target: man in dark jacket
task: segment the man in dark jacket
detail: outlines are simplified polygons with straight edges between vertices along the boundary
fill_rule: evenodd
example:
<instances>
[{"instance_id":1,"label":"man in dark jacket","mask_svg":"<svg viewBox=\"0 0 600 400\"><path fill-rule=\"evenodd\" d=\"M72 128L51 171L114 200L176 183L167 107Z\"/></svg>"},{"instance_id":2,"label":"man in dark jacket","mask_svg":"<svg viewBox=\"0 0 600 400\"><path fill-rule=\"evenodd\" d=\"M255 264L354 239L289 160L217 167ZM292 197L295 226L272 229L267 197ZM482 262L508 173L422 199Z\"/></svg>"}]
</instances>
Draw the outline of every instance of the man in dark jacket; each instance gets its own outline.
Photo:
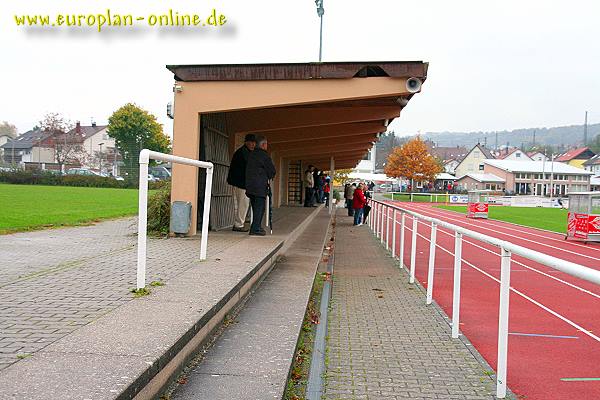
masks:
<instances>
[{"instance_id":1,"label":"man in dark jacket","mask_svg":"<svg viewBox=\"0 0 600 400\"><path fill-rule=\"evenodd\" d=\"M234 218L233 231L247 232L249 230L244 227L245 220L249 206L249 200L245 193L246 189L246 170L249 156L256 146L256 139L254 134L246 134L244 145L237 149L233 155L230 166L227 179L227 183L231 185L233 190L234 206Z\"/></svg>"},{"instance_id":2,"label":"man in dark jacket","mask_svg":"<svg viewBox=\"0 0 600 400\"><path fill-rule=\"evenodd\" d=\"M263 236L267 233L261 227L265 209L266 198L270 193L269 181L275 177L276 172L275 167L267 151L267 139L262 136L257 136L256 141L257 147L250 153L246 170L246 195L249 197L253 214L253 219L249 234Z\"/></svg>"}]
</instances>

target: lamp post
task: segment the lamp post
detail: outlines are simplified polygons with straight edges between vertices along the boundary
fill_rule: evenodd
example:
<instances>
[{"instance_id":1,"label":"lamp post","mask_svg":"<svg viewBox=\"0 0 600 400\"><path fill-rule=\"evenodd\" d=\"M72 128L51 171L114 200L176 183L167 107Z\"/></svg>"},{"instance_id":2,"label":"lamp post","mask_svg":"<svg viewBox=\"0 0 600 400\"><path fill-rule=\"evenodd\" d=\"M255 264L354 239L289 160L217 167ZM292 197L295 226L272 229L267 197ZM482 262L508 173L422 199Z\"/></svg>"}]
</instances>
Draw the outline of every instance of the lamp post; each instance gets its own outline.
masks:
<instances>
[{"instance_id":1,"label":"lamp post","mask_svg":"<svg viewBox=\"0 0 600 400\"><path fill-rule=\"evenodd\" d=\"M105 144L103 142L99 143L99 145L100 150L99 151L99 170L101 176L102 174L102 146Z\"/></svg>"},{"instance_id":2,"label":"lamp post","mask_svg":"<svg viewBox=\"0 0 600 400\"><path fill-rule=\"evenodd\" d=\"M322 60L322 55L323 33L323 18L324 12L323 1L325 0L315 0L315 2L317 9L317 13L320 19L320 36L319 57L319 62L323 61Z\"/></svg>"}]
</instances>

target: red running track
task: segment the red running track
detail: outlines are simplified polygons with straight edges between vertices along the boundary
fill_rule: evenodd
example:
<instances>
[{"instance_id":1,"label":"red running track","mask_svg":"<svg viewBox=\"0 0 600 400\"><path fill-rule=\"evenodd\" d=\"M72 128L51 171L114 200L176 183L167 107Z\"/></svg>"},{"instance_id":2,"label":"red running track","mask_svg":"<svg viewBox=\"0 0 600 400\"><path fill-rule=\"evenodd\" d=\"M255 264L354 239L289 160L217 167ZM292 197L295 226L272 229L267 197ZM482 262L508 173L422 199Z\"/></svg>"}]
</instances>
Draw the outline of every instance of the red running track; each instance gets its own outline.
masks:
<instances>
[{"instance_id":1,"label":"red running track","mask_svg":"<svg viewBox=\"0 0 600 400\"><path fill-rule=\"evenodd\" d=\"M529 399L600 399L600 287L519 256L512 255L508 355L508 387L515 393ZM462 261L460 328L495 371L497 358L498 315L500 266L499 249L465 236L463 240ZM600 269L600 244L587 244L565 241L562 235L493 220L467 219L464 214L435 208L428 204L392 202L398 206L537 251L596 269ZM448 316L452 317L452 309L454 233L438 226L433 296ZM420 221L417 232L416 277L426 288L429 251L430 226ZM406 267L410 265L412 218L407 214L403 262ZM396 228L397 232L396 255L400 248L400 216L398 212ZM392 236L390 223L390 234L383 236L391 247ZM563 379L597 378L598 380L563 380Z\"/></svg>"}]
</instances>

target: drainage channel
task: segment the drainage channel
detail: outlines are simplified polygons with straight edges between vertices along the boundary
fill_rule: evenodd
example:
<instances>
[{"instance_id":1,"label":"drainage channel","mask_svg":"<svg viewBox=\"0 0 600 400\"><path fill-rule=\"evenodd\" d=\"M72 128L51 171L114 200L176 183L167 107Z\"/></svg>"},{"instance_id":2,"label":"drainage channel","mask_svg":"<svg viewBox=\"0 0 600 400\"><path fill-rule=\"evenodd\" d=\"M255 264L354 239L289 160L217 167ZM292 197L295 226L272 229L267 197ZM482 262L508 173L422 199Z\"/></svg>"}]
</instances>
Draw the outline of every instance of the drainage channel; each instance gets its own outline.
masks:
<instances>
[{"instance_id":1,"label":"drainage channel","mask_svg":"<svg viewBox=\"0 0 600 400\"><path fill-rule=\"evenodd\" d=\"M320 305L320 315L319 319L320 323L317 326L313 347L310 367L308 377L306 395L307 400L321 400L323 393L324 379L325 373L326 339L327 335L329 303L331 298L332 282L335 254L334 250L336 246L332 242L330 253L327 264L327 272L322 291Z\"/></svg>"}]
</instances>

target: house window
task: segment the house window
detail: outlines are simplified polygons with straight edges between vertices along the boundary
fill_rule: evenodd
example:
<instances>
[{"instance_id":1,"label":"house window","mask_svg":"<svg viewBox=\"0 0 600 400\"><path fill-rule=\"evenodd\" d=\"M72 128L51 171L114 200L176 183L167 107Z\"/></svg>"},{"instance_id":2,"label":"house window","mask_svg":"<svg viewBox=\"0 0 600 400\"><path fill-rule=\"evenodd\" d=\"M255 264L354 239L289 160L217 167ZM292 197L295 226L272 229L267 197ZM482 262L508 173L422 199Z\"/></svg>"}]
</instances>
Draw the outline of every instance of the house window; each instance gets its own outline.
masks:
<instances>
[{"instance_id":1,"label":"house window","mask_svg":"<svg viewBox=\"0 0 600 400\"><path fill-rule=\"evenodd\" d=\"M518 158L522 157L521 156L521 153L517 152L516 154L515 152L515 156Z\"/></svg>"},{"instance_id":2,"label":"house window","mask_svg":"<svg viewBox=\"0 0 600 400\"><path fill-rule=\"evenodd\" d=\"M482 164L479 165L479 170L482 171L484 170L484 165Z\"/></svg>"},{"instance_id":3,"label":"house window","mask_svg":"<svg viewBox=\"0 0 600 400\"><path fill-rule=\"evenodd\" d=\"M474 158L479 158L480 154L479 150L474 150L473 153Z\"/></svg>"}]
</instances>

